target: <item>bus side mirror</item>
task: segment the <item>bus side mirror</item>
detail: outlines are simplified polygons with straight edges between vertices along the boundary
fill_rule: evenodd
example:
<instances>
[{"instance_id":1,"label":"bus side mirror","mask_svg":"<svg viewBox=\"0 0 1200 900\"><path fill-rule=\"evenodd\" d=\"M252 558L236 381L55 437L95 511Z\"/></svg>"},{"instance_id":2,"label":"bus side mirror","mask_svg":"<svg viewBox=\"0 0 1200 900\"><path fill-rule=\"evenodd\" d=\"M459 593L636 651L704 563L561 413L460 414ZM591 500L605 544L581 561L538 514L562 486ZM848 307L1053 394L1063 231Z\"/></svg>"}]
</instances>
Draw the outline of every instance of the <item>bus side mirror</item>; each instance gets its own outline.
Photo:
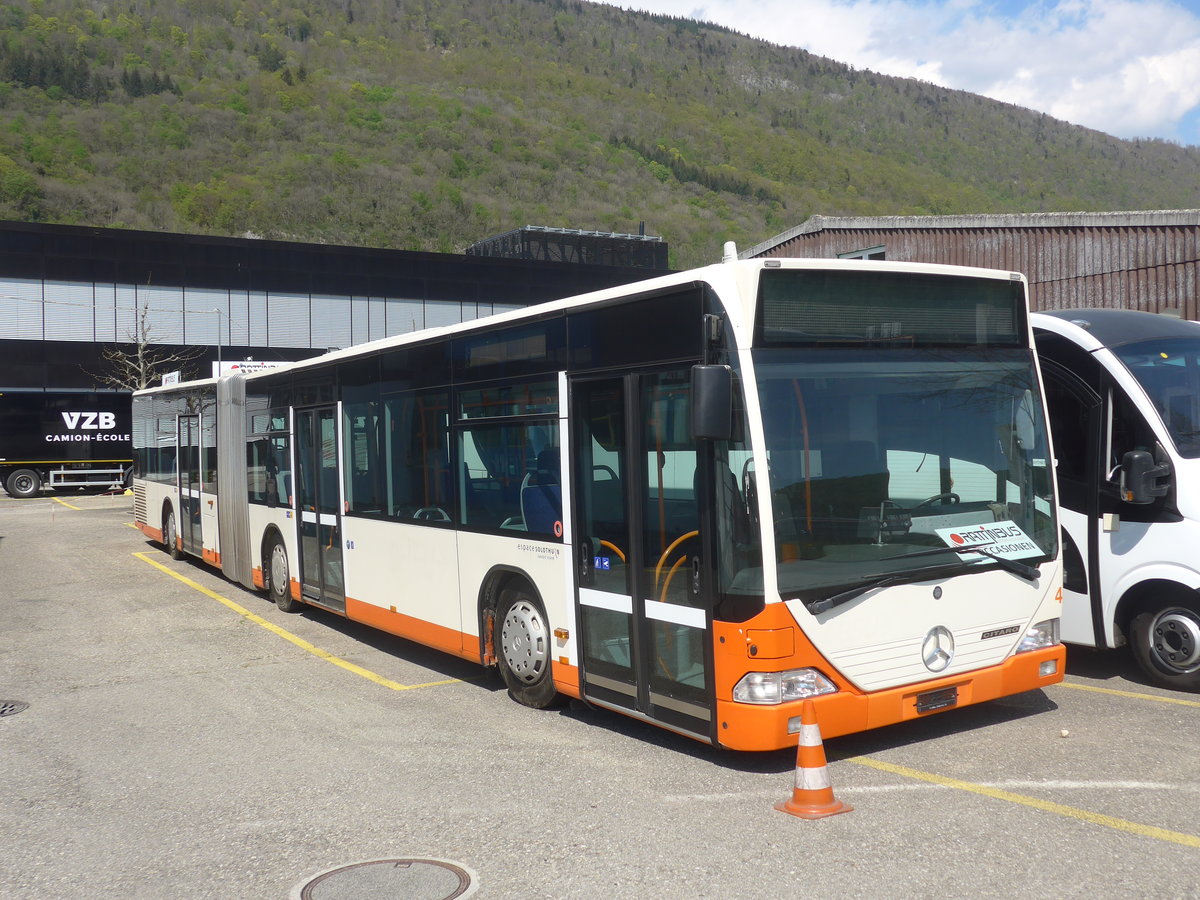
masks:
<instances>
[{"instance_id":1,"label":"bus side mirror","mask_svg":"<svg viewBox=\"0 0 1200 900\"><path fill-rule=\"evenodd\" d=\"M1123 501L1135 504L1147 504L1158 498L1166 495L1169 487L1166 480L1170 474L1170 466L1156 464L1150 453L1142 449L1124 453L1120 473L1120 494Z\"/></svg>"},{"instance_id":2,"label":"bus side mirror","mask_svg":"<svg viewBox=\"0 0 1200 900\"><path fill-rule=\"evenodd\" d=\"M692 367L692 436L698 440L729 440L732 436L733 380L731 367L726 365L700 365Z\"/></svg>"}]
</instances>

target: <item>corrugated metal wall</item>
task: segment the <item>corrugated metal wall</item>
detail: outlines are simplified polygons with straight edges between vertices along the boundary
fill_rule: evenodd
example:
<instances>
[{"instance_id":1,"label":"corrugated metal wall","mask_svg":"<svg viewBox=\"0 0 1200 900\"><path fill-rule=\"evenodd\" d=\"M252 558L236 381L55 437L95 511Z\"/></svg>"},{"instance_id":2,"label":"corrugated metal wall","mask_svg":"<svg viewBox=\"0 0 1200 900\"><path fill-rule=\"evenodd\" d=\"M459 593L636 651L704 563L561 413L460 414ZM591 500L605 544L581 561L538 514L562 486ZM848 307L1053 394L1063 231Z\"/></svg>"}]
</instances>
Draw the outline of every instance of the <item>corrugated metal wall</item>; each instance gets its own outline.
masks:
<instances>
[{"instance_id":1,"label":"corrugated metal wall","mask_svg":"<svg viewBox=\"0 0 1200 900\"><path fill-rule=\"evenodd\" d=\"M1038 310L1084 307L1128 308L1154 312L1177 311L1186 319L1200 319L1197 303L1197 260L1200 255L1200 225L1137 225L1131 226L919 228L825 228L793 237L764 255L791 257L833 257L883 245L887 260L931 262L1021 271L1029 278L1031 305Z\"/></svg>"}]
</instances>

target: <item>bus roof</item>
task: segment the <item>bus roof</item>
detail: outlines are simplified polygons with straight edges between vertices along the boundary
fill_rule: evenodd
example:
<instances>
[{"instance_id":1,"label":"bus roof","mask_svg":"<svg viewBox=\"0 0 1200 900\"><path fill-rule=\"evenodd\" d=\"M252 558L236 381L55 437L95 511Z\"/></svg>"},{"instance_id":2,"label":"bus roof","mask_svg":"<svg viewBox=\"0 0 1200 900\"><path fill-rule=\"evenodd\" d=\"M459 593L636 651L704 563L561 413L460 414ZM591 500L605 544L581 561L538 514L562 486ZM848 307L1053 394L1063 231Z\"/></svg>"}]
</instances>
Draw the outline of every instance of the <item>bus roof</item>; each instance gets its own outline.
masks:
<instances>
[{"instance_id":1,"label":"bus roof","mask_svg":"<svg viewBox=\"0 0 1200 900\"><path fill-rule=\"evenodd\" d=\"M446 326L434 327L378 339L262 371L228 376L245 378L247 382L355 358L362 354L402 346L436 337L464 334L551 315L577 307L623 297L649 296L677 287L702 283L730 285L756 278L758 272L766 268L821 270L873 269L882 271L1026 281L1022 274L1006 270L901 261L820 258L760 258L739 261L736 257L711 265L541 303L502 313ZM146 389L138 394L214 384L219 379L204 379L180 384ZM735 328L752 326L746 315L753 310L731 310Z\"/></svg>"},{"instance_id":2,"label":"bus roof","mask_svg":"<svg viewBox=\"0 0 1200 900\"><path fill-rule=\"evenodd\" d=\"M1200 339L1200 323L1165 315L1133 310L1078 308L1037 313L1031 318L1035 328L1039 326L1039 320L1046 317L1073 325L1087 333L1096 343L1091 349L1110 348L1148 340L1179 338Z\"/></svg>"}]
</instances>

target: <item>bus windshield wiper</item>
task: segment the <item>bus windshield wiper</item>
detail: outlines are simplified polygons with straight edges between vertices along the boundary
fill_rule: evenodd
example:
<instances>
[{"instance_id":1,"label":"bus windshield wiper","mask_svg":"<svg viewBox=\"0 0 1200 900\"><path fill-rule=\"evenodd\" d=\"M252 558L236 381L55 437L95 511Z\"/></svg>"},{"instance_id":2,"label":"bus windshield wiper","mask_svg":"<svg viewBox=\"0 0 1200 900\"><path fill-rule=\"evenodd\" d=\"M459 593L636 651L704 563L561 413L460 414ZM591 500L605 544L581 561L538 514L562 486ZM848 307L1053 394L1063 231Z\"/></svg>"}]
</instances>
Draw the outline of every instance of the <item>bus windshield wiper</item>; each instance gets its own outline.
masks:
<instances>
[{"instance_id":1,"label":"bus windshield wiper","mask_svg":"<svg viewBox=\"0 0 1200 900\"><path fill-rule=\"evenodd\" d=\"M945 552L950 552L958 554L967 553L975 553L994 561L1003 569L1029 581L1034 581L1041 577L1040 569L1018 561L999 556L979 547L953 547L948 546L934 548L881 558L885 560L892 560L913 558Z\"/></svg>"},{"instance_id":2,"label":"bus windshield wiper","mask_svg":"<svg viewBox=\"0 0 1200 900\"><path fill-rule=\"evenodd\" d=\"M944 572L948 569L960 570L962 563L927 566L865 577L862 581L839 592L826 597L804 601L806 607L811 614L819 614L849 601L871 590L898 584L924 580L937 572Z\"/></svg>"}]
</instances>

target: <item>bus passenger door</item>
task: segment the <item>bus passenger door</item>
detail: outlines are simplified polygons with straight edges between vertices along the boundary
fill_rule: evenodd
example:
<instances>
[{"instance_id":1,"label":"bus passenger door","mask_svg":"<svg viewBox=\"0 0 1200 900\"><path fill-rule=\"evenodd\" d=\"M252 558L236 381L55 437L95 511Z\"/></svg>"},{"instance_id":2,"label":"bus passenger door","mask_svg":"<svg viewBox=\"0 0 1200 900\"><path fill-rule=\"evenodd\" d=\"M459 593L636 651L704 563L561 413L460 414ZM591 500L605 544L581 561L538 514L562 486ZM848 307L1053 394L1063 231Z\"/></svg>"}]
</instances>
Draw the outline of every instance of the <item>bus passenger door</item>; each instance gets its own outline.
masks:
<instances>
[{"instance_id":1,"label":"bus passenger door","mask_svg":"<svg viewBox=\"0 0 1200 900\"><path fill-rule=\"evenodd\" d=\"M576 572L582 691L590 701L627 711L711 741L713 717L711 603L704 602L702 586L712 583L702 572L699 502L696 496L698 451L690 435L690 368L670 372L572 381L572 489L577 547Z\"/></svg>"},{"instance_id":2,"label":"bus passenger door","mask_svg":"<svg viewBox=\"0 0 1200 900\"><path fill-rule=\"evenodd\" d=\"M1107 477L1106 465L1101 452L1103 406L1101 397L1085 382L1064 366L1044 356L1041 364L1055 457L1064 572L1061 636L1064 641L1090 646L1105 647L1104 595L1101 574L1102 547L1100 499L1101 481Z\"/></svg>"},{"instance_id":3,"label":"bus passenger door","mask_svg":"<svg viewBox=\"0 0 1200 900\"><path fill-rule=\"evenodd\" d=\"M296 479L296 499L298 518L302 593L305 600L336 611L344 611L345 607L340 512L340 479L336 407L295 410Z\"/></svg>"},{"instance_id":4,"label":"bus passenger door","mask_svg":"<svg viewBox=\"0 0 1200 900\"><path fill-rule=\"evenodd\" d=\"M200 432L199 415L180 415L178 422L178 448L180 491L179 527L183 550L194 555L202 555L200 452Z\"/></svg>"}]
</instances>

